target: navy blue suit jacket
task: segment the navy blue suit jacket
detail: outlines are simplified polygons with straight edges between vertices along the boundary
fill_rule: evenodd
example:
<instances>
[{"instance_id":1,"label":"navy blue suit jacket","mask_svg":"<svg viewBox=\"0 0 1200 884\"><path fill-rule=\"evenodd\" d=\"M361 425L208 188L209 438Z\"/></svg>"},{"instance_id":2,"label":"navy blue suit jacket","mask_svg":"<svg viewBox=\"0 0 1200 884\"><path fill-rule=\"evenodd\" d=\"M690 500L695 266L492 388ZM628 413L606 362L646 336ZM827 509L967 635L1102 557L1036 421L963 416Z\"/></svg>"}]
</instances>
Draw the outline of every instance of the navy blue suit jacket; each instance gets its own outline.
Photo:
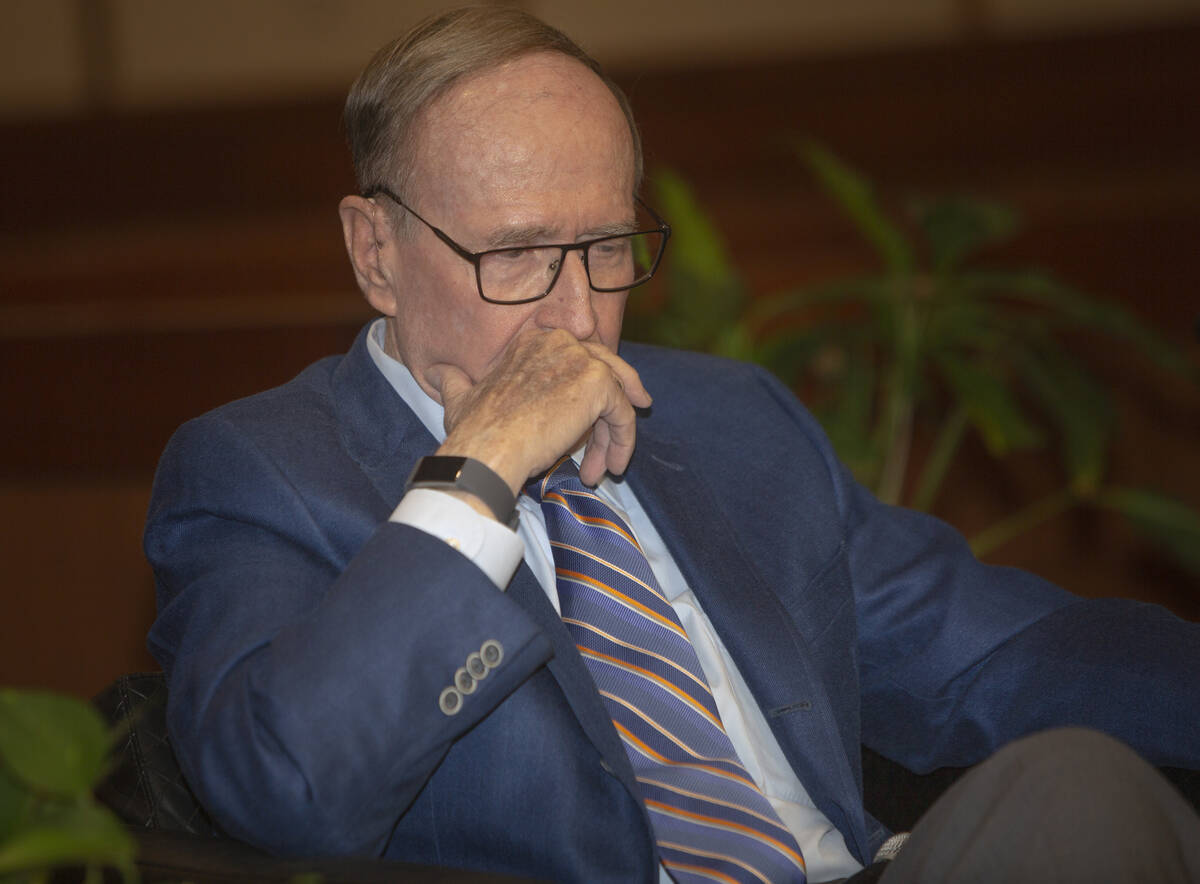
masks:
<instances>
[{"instance_id":1,"label":"navy blue suit jacket","mask_svg":"<svg viewBox=\"0 0 1200 884\"><path fill-rule=\"evenodd\" d=\"M201 800L229 833L278 853L375 855L588 882L656 880L658 859L625 753L573 642L524 564L503 593L449 544L388 520L414 462L437 444L373 366L363 333L346 356L319 361L286 385L218 409L181 427L160 462L146 532L146 550L156 574L160 609L149 643L170 677L170 731L182 767ZM1023 572L979 565L956 533L933 518L879 505L840 465L816 422L787 390L758 367L628 344L621 354L638 369L656 404L639 422L637 449L625 479L634 489L731 654L805 788L864 864L887 833L862 808L860 742L918 771L978 761L1012 738L1058 723L1092 725L1124 739L1157 763L1200 767L1200 628L1151 605L1080 599ZM451 716L437 702L456 669L488 639L503 645L503 660Z\"/></svg>"}]
</instances>

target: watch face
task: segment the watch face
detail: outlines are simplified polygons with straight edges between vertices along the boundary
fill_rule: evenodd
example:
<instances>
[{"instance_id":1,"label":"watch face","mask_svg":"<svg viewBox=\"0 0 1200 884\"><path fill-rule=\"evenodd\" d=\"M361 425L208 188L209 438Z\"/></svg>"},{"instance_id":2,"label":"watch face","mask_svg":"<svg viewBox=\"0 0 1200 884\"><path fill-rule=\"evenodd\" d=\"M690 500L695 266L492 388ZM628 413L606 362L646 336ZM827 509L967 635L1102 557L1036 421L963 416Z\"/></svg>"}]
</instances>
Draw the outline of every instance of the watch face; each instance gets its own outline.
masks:
<instances>
[{"instance_id":1,"label":"watch face","mask_svg":"<svg viewBox=\"0 0 1200 884\"><path fill-rule=\"evenodd\" d=\"M438 456L426 456L419 462L412 481L417 482L432 482L454 484L457 480L466 459L462 457Z\"/></svg>"}]
</instances>

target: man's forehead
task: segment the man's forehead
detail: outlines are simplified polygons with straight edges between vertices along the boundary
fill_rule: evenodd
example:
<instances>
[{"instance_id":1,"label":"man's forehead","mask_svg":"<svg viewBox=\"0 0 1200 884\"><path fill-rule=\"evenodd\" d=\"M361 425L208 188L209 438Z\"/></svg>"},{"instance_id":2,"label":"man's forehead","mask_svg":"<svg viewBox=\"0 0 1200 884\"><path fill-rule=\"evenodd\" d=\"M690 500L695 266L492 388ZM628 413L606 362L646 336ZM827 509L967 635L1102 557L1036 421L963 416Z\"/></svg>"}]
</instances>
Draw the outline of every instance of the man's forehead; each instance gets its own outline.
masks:
<instances>
[{"instance_id":1,"label":"man's forehead","mask_svg":"<svg viewBox=\"0 0 1200 884\"><path fill-rule=\"evenodd\" d=\"M633 159L632 137L620 106L599 77L578 61L554 52L527 56L465 79L430 105L420 119L415 147L413 191L448 200L483 193L494 199L506 199L505 190L520 191L546 183L549 178L578 180L581 185L605 176L628 197L632 193Z\"/></svg>"},{"instance_id":2,"label":"man's forehead","mask_svg":"<svg viewBox=\"0 0 1200 884\"><path fill-rule=\"evenodd\" d=\"M483 111L492 102L518 102L533 103L541 99L566 96L587 97L609 92L602 80L590 69L580 61L558 52L539 52L523 55L461 78L433 103L460 106L476 105L475 109Z\"/></svg>"}]
</instances>

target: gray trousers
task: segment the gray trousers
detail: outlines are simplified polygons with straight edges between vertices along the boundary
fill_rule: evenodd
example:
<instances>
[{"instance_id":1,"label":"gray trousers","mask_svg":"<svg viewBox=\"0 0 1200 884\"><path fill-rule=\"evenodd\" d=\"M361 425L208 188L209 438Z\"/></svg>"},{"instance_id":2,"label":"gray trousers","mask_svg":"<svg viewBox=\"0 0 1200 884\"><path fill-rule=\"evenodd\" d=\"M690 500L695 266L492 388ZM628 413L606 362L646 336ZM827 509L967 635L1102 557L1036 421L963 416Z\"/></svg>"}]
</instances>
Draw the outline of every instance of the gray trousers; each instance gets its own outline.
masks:
<instances>
[{"instance_id":1,"label":"gray trousers","mask_svg":"<svg viewBox=\"0 0 1200 884\"><path fill-rule=\"evenodd\" d=\"M884 866L874 866L851 878L850 882L879 880L883 884L937 884L941 882L1040 882L1200 882L1200 816L1159 772L1120 742L1094 731L1069 728L1047 731L1012 743L962 777L924 814L894 860Z\"/></svg>"}]
</instances>

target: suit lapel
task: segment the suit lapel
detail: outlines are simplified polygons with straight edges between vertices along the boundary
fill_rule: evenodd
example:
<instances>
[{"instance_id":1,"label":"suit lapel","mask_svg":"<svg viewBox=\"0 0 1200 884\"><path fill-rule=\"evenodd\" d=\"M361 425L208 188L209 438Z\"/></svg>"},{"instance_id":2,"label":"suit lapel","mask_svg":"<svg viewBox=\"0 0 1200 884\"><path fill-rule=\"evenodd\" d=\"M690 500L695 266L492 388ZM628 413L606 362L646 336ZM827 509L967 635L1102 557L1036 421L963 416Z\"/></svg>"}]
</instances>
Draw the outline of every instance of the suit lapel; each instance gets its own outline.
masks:
<instances>
[{"instance_id":1,"label":"suit lapel","mask_svg":"<svg viewBox=\"0 0 1200 884\"><path fill-rule=\"evenodd\" d=\"M332 380L333 397L340 433L347 450L368 476L390 511L400 501L411 467L419 457L432 453L438 443L374 364L367 346L368 324L360 332L350 350L335 369Z\"/></svg>"},{"instance_id":2,"label":"suit lapel","mask_svg":"<svg viewBox=\"0 0 1200 884\"><path fill-rule=\"evenodd\" d=\"M788 760L816 805L847 838L848 846L862 858L868 851L858 783L842 746L831 703L816 673L811 652L775 593L737 543L738 526L732 523L704 478L688 465L679 445L648 430L645 422L639 425L638 448L626 479L652 520L765 715Z\"/></svg>"}]
</instances>

